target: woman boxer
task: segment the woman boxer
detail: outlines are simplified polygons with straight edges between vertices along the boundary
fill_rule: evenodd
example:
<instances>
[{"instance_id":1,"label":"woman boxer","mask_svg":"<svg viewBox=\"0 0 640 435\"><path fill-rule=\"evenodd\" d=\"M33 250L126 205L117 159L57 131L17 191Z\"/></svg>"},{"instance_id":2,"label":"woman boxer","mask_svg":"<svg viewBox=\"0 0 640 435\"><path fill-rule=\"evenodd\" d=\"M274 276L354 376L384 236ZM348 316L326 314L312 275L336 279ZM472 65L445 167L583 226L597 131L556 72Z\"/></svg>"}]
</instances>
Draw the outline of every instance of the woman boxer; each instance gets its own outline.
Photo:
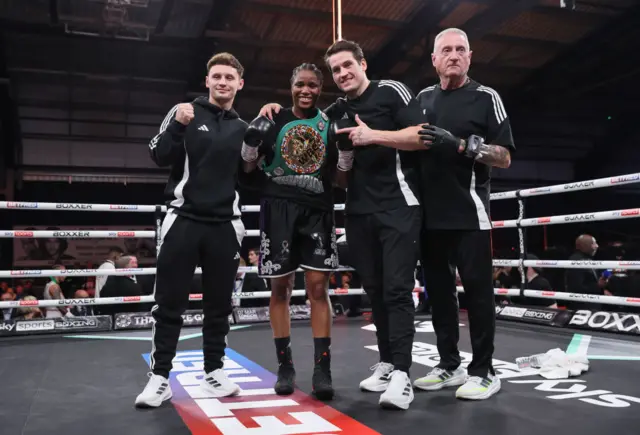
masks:
<instances>
[{"instance_id":1,"label":"woman boxer","mask_svg":"<svg viewBox=\"0 0 640 435\"><path fill-rule=\"evenodd\" d=\"M252 175L254 182L261 186L260 243L258 276L271 279L270 317L279 366L275 392L284 396L294 392L295 373L290 342L290 318L289 305L296 268L304 269L307 296L311 306L311 322L314 340L314 370L312 380L313 391L318 399L331 399L334 393L330 368L330 353L332 313L327 291L330 273L339 266L335 232L333 185L338 153L332 134L329 116L316 107L323 83L322 73L314 64L304 63L293 70L291 82L292 107L280 111L273 120L260 116L250 124L243 147L244 171L249 173L259 166L261 171Z\"/></svg>"}]
</instances>

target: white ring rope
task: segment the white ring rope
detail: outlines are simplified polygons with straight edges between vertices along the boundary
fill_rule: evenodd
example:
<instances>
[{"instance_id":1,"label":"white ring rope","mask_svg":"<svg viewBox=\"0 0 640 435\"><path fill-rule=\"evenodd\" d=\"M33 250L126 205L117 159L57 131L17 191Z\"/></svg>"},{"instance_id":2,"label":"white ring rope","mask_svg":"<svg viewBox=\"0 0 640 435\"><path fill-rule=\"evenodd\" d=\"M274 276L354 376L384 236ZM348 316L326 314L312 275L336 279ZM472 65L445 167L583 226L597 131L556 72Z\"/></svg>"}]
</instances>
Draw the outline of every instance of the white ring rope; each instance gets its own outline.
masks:
<instances>
[{"instance_id":1,"label":"white ring rope","mask_svg":"<svg viewBox=\"0 0 640 435\"><path fill-rule=\"evenodd\" d=\"M498 192L490 194L490 200L514 199L518 197L528 197L563 193L600 188L612 187L629 184L640 183L640 173L632 173L613 177L589 180L578 182L505 192ZM82 203L68 203L0 201L0 209L71 211L121 212L155 212L157 208L155 205L102 204ZM260 212L260 206L255 205L241 206L242 212ZM345 204L336 204L334 210L345 210ZM167 209L163 204L159 210L165 213Z\"/></svg>"},{"instance_id":2,"label":"white ring rope","mask_svg":"<svg viewBox=\"0 0 640 435\"><path fill-rule=\"evenodd\" d=\"M14 278L71 276L120 276L143 275L152 275L156 273L156 268L124 268L120 269L68 269L64 270L48 269L40 270L36 269L18 270L0 270L0 278ZM524 260L524 267L559 268L582 269L607 269L630 270L640 270L640 261L595 261L587 260L581 261L557 260ZM493 259L493 266L500 267L506 267L511 266L516 267L520 265L520 260L515 260ZM257 267L253 266L242 266L238 268L238 273L258 273ZM337 271L354 271L355 269L348 267L341 267L334 270ZM201 268L195 268L195 274L202 274ZM305 270L299 267L295 272L302 272Z\"/></svg>"},{"instance_id":3,"label":"white ring rope","mask_svg":"<svg viewBox=\"0 0 640 435\"><path fill-rule=\"evenodd\" d=\"M529 218L520 220L520 226L524 227L541 226L557 224L562 224L584 222L588 222L634 218L640 217L640 209L630 209L607 211L564 215L544 217ZM493 221L492 224L493 228L505 228L518 226L518 219L513 220Z\"/></svg>"},{"instance_id":4,"label":"white ring rope","mask_svg":"<svg viewBox=\"0 0 640 435\"><path fill-rule=\"evenodd\" d=\"M108 231L93 231L77 229L77 230L41 231L7 230L0 230L0 238L50 238L54 237L63 238L153 238L157 235L154 231L136 231L132 230ZM588 222L634 218L640 218L640 208L564 215L523 219L519 222L521 227L540 226L581 222ZM506 228L518 226L518 219L492 222L493 228ZM245 230L245 236L256 237L260 235L260 230ZM346 232L344 228L336 228L336 235L342 235Z\"/></svg>"},{"instance_id":5,"label":"white ring rope","mask_svg":"<svg viewBox=\"0 0 640 435\"><path fill-rule=\"evenodd\" d=\"M490 194L490 200L514 199L518 197L529 197L565 193L574 191L589 190L600 188L614 187L627 184L640 183L640 173L634 173L625 175L564 184L540 187L515 191L499 192Z\"/></svg>"},{"instance_id":6,"label":"white ring rope","mask_svg":"<svg viewBox=\"0 0 640 435\"><path fill-rule=\"evenodd\" d=\"M490 200L516 199L520 200L525 197L555 194L640 183L640 172L613 177L514 191L494 193L490 195ZM25 202L0 201L0 209L17 210L88 211L99 212L167 212L167 206L112 204ZM640 217L640 208L522 219L496 221L492 222L494 228L522 227L611 220ZM86 231L76 230L46 231L0 230L0 238L157 238L156 231ZM536 267L580 269L640 269L640 261L609 261L519 260L493 259L493 266ZM94 269L42 270L10 270L0 271L0 278L72 276L109 276L152 275L156 273L156 268L137 268L133 269L100 270ZM632 298L523 289L494 289L495 295L505 295L544 298L559 300L577 300L617 305L640 306L640 298ZM120 304L154 302L153 296L115 298L20 301L0 302L0 308L28 306L92 305ZM364 294L364 289L337 289L328 291L331 296L356 294ZM235 294L236 299L270 297L271 291ZM260 212L260 205L249 205L240 207L243 212ZM238 272L257 273L257 267L239 267ZM259 236L259 230L246 230L246 236ZM305 296L305 290L293 290L292 296ZM190 295L190 301L202 300L202 295ZM334 210L345 210L345 204L336 204ZM344 228L336 228L336 235L345 234ZM335 271L353 271L354 269L346 267ZM201 268L195 268L195 274L201 274ZM457 287L458 292L464 292L463 287ZM416 291L424 291L421 287Z\"/></svg>"},{"instance_id":7,"label":"white ring rope","mask_svg":"<svg viewBox=\"0 0 640 435\"><path fill-rule=\"evenodd\" d=\"M36 300L0 301L0 308L33 307L84 306L143 303L155 302L154 296L136 296L134 297L117 297L47 300ZM609 296L548 291L544 291L525 289L523 296L556 300L580 301L613 305L640 306L640 298ZM363 288L354 288L352 289L328 289L329 296L362 295L366 293ZM235 299L248 299L267 298L271 296L270 290L260 292L249 292L241 293L231 296ZM520 296L520 289L494 288L494 294L504 296ZM189 301L199 301L203 299L203 294L189 294ZM298 297L307 295L305 290L292 290L292 297ZM415 288L413 292L423 292L425 288ZM457 286L458 293L464 293L463 287Z\"/></svg>"},{"instance_id":8,"label":"white ring rope","mask_svg":"<svg viewBox=\"0 0 640 435\"><path fill-rule=\"evenodd\" d=\"M104 212L139 212L152 213L159 209L162 213L167 211L167 207L163 205L159 207L152 205L114 204L75 203L28 202L16 202L0 201L0 209L19 210L36 210L59 211L81 211ZM241 207L241 212L260 212L260 205L247 205ZM340 211L345 209L345 204L334 204L334 210Z\"/></svg>"},{"instance_id":9,"label":"white ring rope","mask_svg":"<svg viewBox=\"0 0 640 435\"><path fill-rule=\"evenodd\" d=\"M112 238L116 239L125 238L156 238L156 231L141 231L129 230L107 231L96 231L77 229L67 230L47 231L41 230L28 231L22 230L0 230L0 238L64 238L77 239L100 238ZM245 236L252 237L257 237L261 234L259 230L245 230ZM345 234L345 228L336 228L336 235L341 235Z\"/></svg>"},{"instance_id":10,"label":"white ring rope","mask_svg":"<svg viewBox=\"0 0 640 435\"><path fill-rule=\"evenodd\" d=\"M64 299L52 300L39 300L0 301L0 308L33 307L85 306L125 304L150 303L155 301L153 295L147 296L111 297L99 298ZM259 292L246 292L231 296L235 299L249 299L268 298L272 295L270 291L263 291ZM363 289L328 289L329 296L360 295L365 294ZM199 301L203 300L203 294L189 294L189 301ZM305 290L292 290L292 297L298 297L307 295Z\"/></svg>"}]
</instances>

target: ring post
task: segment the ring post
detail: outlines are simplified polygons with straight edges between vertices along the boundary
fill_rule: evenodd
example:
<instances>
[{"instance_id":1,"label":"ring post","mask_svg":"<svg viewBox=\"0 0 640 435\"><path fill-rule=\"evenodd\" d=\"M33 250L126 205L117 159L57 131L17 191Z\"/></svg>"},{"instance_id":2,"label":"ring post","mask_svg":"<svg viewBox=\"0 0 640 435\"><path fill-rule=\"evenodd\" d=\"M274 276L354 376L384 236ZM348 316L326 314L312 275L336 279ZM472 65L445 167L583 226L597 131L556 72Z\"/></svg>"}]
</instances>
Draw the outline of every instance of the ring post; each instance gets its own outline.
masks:
<instances>
[{"instance_id":1,"label":"ring post","mask_svg":"<svg viewBox=\"0 0 640 435\"><path fill-rule=\"evenodd\" d=\"M519 264L518 268L521 276L520 289L520 296L524 298L524 291L526 287L526 276L524 264L524 260L526 259L526 227L522 227L521 223L525 215L525 206L524 199L521 195L521 191L519 189L516 193L519 211L516 225L518 233L519 245Z\"/></svg>"}]
</instances>

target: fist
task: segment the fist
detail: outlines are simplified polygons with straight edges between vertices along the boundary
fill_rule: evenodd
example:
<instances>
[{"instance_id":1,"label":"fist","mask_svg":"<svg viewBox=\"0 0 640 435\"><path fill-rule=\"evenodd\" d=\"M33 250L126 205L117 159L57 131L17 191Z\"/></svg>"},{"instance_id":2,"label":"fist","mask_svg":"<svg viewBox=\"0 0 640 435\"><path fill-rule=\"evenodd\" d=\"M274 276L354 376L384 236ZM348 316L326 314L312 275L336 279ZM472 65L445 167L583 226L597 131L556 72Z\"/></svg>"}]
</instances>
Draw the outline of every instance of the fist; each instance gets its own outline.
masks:
<instances>
[{"instance_id":1,"label":"fist","mask_svg":"<svg viewBox=\"0 0 640 435\"><path fill-rule=\"evenodd\" d=\"M194 106L190 103L183 103L178 105L176 113L176 120L182 124L186 126L193 120L194 116Z\"/></svg>"}]
</instances>

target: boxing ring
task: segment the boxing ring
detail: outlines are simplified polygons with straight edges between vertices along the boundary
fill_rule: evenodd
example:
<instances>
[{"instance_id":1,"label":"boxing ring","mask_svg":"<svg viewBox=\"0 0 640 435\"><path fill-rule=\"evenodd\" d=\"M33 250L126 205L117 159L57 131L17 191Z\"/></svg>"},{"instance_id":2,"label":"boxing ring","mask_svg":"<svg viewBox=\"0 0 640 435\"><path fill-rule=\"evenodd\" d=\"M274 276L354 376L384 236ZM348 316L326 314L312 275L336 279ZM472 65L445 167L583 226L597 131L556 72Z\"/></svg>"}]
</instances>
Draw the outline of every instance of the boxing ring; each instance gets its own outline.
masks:
<instances>
[{"instance_id":1,"label":"boxing ring","mask_svg":"<svg viewBox=\"0 0 640 435\"><path fill-rule=\"evenodd\" d=\"M604 269L640 269L640 261L573 261L527 260L526 231L528 227L640 217L640 208L529 218L525 217L526 198L640 183L639 173L566 184L491 194L491 200L516 200L518 207L518 218L493 222L494 231L515 227L519 237L518 259L494 259L493 265L517 267L522 278L519 289L493 289L497 296L519 296L596 304L592 310L569 310L511 305L496 307L497 326L494 365L503 382L501 392L487 401L469 403L454 399L454 389L428 393L416 390L416 397L408 412L381 411L377 403L379 394L358 391L358 382L369 375L368 368L378 360L374 325L362 317L349 319L337 312L332 332L332 369L336 398L322 403L310 397L313 347L308 310L301 306L292 310L292 344L298 388L292 396L277 397L272 390L277 368L267 309L234 307L224 370L244 389L239 397L220 399L206 397L197 388L202 372L201 332L202 312L188 310L170 380L174 394L172 402L152 411L134 410L133 401L146 383L151 345L151 316L147 313L122 313L114 315L7 321L0 325L0 385L5 393L0 419L2 435L56 433L75 434L206 434L370 434L419 433L530 435L552 430L572 434L622 431L640 424L640 387L635 380L640 374L640 316L616 310L626 307L640 307L640 299L526 289L525 267ZM0 202L2 210L70 210L83 212L152 213L156 231L28 231L0 230L0 238L68 238L154 238L158 247L163 205L83 204ZM521 370L515 362L516 358L556 349L589 357L591 370L579 376L562 379L544 379L537 371ZM419 378L438 362L435 334L429 316L417 316L411 379ZM79 306L151 303L154 296L85 299L0 301L0 308ZM154 275L155 267L111 270L0 270L0 278L40 278L61 276ZM465 366L471 359L467 316L460 313L460 350ZM363 288L330 290L330 296L363 295ZM270 297L269 291L235 294L236 300ZM259 206L243 206L243 213L259 213ZM257 273L256 267L240 267L239 272ZM258 236L258 230L246 230L246 237ZM295 289L292 296L304 296L304 289ZM202 294L191 294L191 301L201 301ZM336 211L344 211L344 205L336 205Z\"/></svg>"}]
</instances>

